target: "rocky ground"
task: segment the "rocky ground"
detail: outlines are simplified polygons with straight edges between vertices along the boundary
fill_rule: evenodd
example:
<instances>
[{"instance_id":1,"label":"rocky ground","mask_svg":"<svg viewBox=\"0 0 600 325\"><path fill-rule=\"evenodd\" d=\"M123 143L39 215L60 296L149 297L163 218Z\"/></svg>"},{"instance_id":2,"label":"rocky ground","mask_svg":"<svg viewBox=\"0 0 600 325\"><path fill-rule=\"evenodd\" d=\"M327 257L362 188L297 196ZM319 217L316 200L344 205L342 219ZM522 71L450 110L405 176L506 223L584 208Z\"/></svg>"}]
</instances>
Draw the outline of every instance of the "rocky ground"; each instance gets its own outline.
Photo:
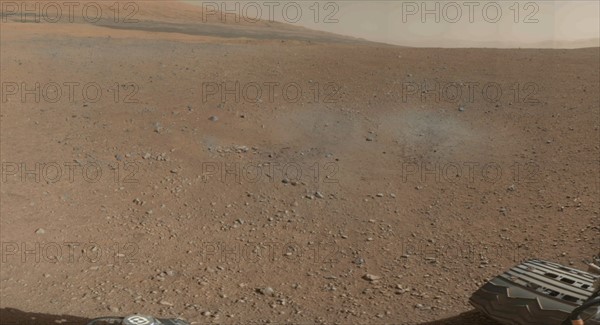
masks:
<instances>
[{"instance_id":1,"label":"rocky ground","mask_svg":"<svg viewBox=\"0 0 600 325\"><path fill-rule=\"evenodd\" d=\"M318 324L492 324L469 306L467 297L485 281L523 259L542 258L585 269L585 262L599 250L599 49L561 50L421 49L390 46L275 24L257 23L248 27L200 21L200 9L183 4L140 2L139 22L126 25L105 19L99 22L21 23L12 17L0 25L2 178L0 196L2 256L0 278L2 323L27 324L81 323L92 317L141 313L188 319L192 324L287 323Z\"/></svg>"}]
</instances>

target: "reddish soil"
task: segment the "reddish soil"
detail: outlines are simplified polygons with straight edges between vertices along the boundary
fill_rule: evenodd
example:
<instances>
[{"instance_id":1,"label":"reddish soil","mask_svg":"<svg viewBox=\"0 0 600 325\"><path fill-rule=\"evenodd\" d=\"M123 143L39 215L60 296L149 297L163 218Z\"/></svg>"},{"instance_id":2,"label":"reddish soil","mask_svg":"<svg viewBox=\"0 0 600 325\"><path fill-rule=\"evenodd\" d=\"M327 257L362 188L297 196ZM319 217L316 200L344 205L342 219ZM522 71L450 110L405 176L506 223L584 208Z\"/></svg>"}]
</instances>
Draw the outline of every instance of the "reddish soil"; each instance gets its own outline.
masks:
<instances>
[{"instance_id":1,"label":"reddish soil","mask_svg":"<svg viewBox=\"0 0 600 325\"><path fill-rule=\"evenodd\" d=\"M138 23L124 25L107 19L98 22L22 23L14 15L0 25L2 179L0 197L2 256L0 275L2 324L56 324L57 319L79 325L92 317L138 313L186 319L192 323L411 324L492 324L469 305L468 296L490 278L524 259L541 258L584 269L586 260L599 251L600 48L572 50L418 49L384 45L273 23L244 24L202 23L200 9L184 4L139 1ZM231 90L237 81L241 90L231 93L217 87L224 81ZM25 92L40 83L40 99ZM454 101L450 95L461 83L462 96ZM261 101L253 102L257 84L262 93ZM495 102L495 90L503 91ZM87 83L87 97L81 93Z\"/></svg>"}]
</instances>

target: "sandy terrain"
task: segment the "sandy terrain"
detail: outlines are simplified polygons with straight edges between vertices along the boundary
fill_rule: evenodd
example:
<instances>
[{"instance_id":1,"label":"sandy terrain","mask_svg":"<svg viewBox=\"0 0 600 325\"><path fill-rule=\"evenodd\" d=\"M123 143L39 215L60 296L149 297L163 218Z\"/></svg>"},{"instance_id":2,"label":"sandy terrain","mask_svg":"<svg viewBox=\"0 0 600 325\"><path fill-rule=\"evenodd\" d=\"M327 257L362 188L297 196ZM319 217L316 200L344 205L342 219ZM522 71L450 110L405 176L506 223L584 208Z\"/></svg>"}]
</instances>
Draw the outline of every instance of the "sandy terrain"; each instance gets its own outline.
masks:
<instances>
[{"instance_id":1,"label":"sandy terrain","mask_svg":"<svg viewBox=\"0 0 600 325\"><path fill-rule=\"evenodd\" d=\"M79 324L92 317L138 313L185 318L194 324L287 323L312 324L492 324L473 311L466 299L484 282L522 259L543 258L580 268L599 249L599 48L572 50L421 49L389 46L277 24L226 24L216 21L202 22L200 8L182 4L139 1L138 23L121 24L107 18L92 25L79 18L72 23L16 22L20 16L9 16L0 26L2 100L0 120L2 175L0 198L2 257L0 274L1 324ZM451 97L458 84L463 92L456 101ZM40 83L39 99L30 90ZM258 88L263 95L255 101Z\"/></svg>"}]
</instances>

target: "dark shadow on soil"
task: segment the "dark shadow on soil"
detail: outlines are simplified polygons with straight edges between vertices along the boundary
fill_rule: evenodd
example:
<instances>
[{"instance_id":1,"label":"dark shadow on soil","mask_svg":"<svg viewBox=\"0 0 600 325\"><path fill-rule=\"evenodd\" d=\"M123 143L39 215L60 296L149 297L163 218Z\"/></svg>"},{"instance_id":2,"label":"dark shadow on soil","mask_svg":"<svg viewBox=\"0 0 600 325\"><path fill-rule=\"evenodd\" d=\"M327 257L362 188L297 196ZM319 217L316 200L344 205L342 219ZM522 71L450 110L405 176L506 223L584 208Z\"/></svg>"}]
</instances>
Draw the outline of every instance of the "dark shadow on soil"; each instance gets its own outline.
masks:
<instances>
[{"instance_id":1,"label":"dark shadow on soil","mask_svg":"<svg viewBox=\"0 0 600 325\"><path fill-rule=\"evenodd\" d=\"M84 325L91 320L89 319L80 317L65 315L54 315L38 313L26 312L12 308L0 308L0 325L55 325L59 324L64 325Z\"/></svg>"},{"instance_id":2,"label":"dark shadow on soil","mask_svg":"<svg viewBox=\"0 0 600 325\"><path fill-rule=\"evenodd\" d=\"M493 320L488 318L482 314L474 310L462 313L456 316L440 320L418 324L421 325L484 325L503 325L498 323Z\"/></svg>"},{"instance_id":3,"label":"dark shadow on soil","mask_svg":"<svg viewBox=\"0 0 600 325\"><path fill-rule=\"evenodd\" d=\"M86 325L91 319L67 315L53 315L47 314L26 312L12 308L2 308L0 311L0 325L54 325L58 324L65 325ZM421 325L501 325L473 310L459 315L441 320L418 324Z\"/></svg>"}]
</instances>

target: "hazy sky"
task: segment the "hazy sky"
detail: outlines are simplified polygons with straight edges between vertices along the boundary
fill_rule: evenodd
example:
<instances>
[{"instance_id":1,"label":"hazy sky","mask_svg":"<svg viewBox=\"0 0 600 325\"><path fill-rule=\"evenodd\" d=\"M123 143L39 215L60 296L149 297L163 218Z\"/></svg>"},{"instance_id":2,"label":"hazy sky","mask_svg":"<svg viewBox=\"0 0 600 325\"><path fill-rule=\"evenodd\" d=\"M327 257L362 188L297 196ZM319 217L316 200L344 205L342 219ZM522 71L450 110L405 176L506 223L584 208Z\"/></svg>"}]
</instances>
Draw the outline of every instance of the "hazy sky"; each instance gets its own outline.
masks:
<instances>
[{"instance_id":1,"label":"hazy sky","mask_svg":"<svg viewBox=\"0 0 600 325\"><path fill-rule=\"evenodd\" d=\"M514 1L510 0L498 1L363 1L346 0L340 1L275 1L224 1L190 1L211 10L217 6L253 18L281 21L314 29L394 44L412 46L463 47L572 47L597 46L600 35L600 0L580 1Z\"/></svg>"}]
</instances>

